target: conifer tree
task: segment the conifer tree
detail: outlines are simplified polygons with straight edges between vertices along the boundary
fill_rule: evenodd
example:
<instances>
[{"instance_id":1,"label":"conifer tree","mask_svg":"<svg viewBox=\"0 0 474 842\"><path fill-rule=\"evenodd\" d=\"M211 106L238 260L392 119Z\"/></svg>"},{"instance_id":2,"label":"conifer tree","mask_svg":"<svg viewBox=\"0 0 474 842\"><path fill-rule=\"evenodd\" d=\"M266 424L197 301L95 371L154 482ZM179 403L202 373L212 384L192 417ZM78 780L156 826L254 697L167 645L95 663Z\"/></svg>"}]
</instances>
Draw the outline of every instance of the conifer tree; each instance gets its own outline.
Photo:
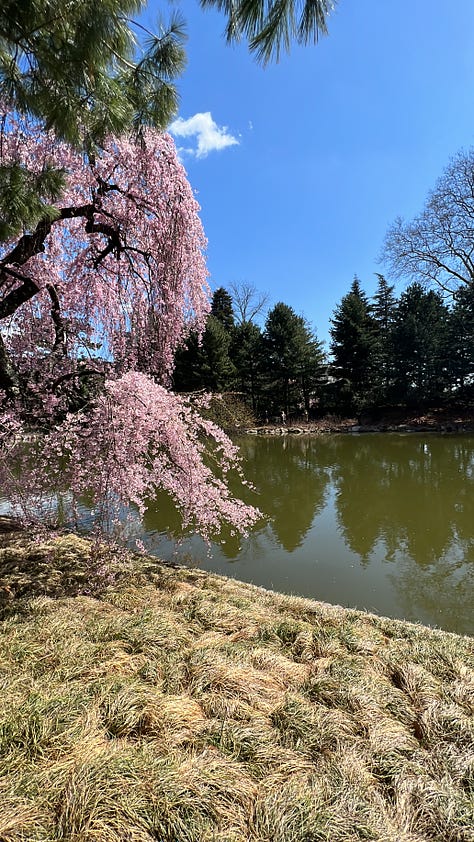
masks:
<instances>
[{"instance_id":1,"label":"conifer tree","mask_svg":"<svg viewBox=\"0 0 474 842\"><path fill-rule=\"evenodd\" d=\"M449 380L448 358L449 354L449 312L440 294L432 290L426 291L419 283L415 282L409 286L399 299L393 332L394 364L394 387L396 399L409 404L421 405L440 401L446 396Z\"/></svg>"},{"instance_id":2,"label":"conifer tree","mask_svg":"<svg viewBox=\"0 0 474 842\"><path fill-rule=\"evenodd\" d=\"M474 397L474 286L460 288L457 293L454 304L449 315L449 350L448 354L452 396L461 401Z\"/></svg>"},{"instance_id":3,"label":"conifer tree","mask_svg":"<svg viewBox=\"0 0 474 842\"><path fill-rule=\"evenodd\" d=\"M88 0L66 3L62 0L6 0L0 6L0 112L3 118L0 129L2 136L9 127L9 114L37 121L45 131L54 131L54 136L93 156L109 134L134 133L138 138L147 126L164 129L177 108L176 79L184 68L185 62L183 21L176 13L168 26L160 25L157 34L148 33L140 40L144 28L134 19L147 4L142 0L110 0L98 3ZM65 172L46 159L39 171L18 160L2 161L0 169L0 240L13 236L25 227L31 229L43 218L55 217L53 205L58 198L64 185ZM29 130L20 120L18 131Z\"/></svg>"},{"instance_id":4,"label":"conifer tree","mask_svg":"<svg viewBox=\"0 0 474 842\"><path fill-rule=\"evenodd\" d=\"M235 326L235 319L232 298L229 292L225 288L220 287L213 294L211 306L211 313L223 326L228 333L232 333Z\"/></svg>"},{"instance_id":5,"label":"conifer tree","mask_svg":"<svg viewBox=\"0 0 474 842\"><path fill-rule=\"evenodd\" d=\"M309 411L311 400L320 381L323 362L322 347L311 330L303 317L297 315L291 307L279 301L269 313L266 320L264 333L265 369L267 380L266 389L276 412L284 411L287 416L294 412Z\"/></svg>"},{"instance_id":6,"label":"conifer tree","mask_svg":"<svg viewBox=\"0 0 474 842\"><path fill-rule=\"evenodd\" d=\"M235 383L237 388L247 399L254 413L264 408L260 406L261 402L261 395L262 381L264 374L264 366L262 332L259 326L250 321L245 321L237 325L234 331L230 353L235 369Z\"/></svg>"},{"instance_id":7,"label":"conifer tree","mask_svg":"<svg viewBox=\"0 0 474 842\"><path fill-rule=\"evenodd\" d=\"M278 58L282 49L288 50L292 39L301 44L319 40L319 36L327 33L327 18L335 5L334 0L305 0L301 3L297 3L293 0L201 0L201 6L215 6L227 14L226 36L228 41L237 41L244 37L248 39L250 50L256 54L258 60L266 63L273 58Z\"/></svg>"},{"instance_id":8,"label":"conifer tree","mask_svg":"<svg viewBox=\"0 0 474 842\"><path fill-rule=\"evenodd\" d=\"M397 303L394 293L394 285L390 285L382 274L377 274L378 282L377 288L370 305L370 311L374 324L374 347L373 352L374 358L372 388L373 400L380 405L390 400L390 389L393 378L393 366L392 362L393 350L393 326Z\"/></svg>"},{"instance_id":9,"label":"conifer tree","mask_svg":"<svg viewBox=\"0 0 474 842\"><path fill-rule=\"evenodd\" d=\"M205 329L202 335L193 330L176 355L173 379L175 390L182 392L190 392L203 389L208 392L217 393L229 390L233 384L236 371L230 356L234 322L231 297L224 288L220 288L213 293L210 312L206 321Z\"/></svg>"},{"instance_id":10,"label":"conifer tree","mask_svg":"<svg viewBox=\"0 0 474 842\"><path fill-rule=\"evenodd\" d=\"M336 399L341 408L347 411L356 411L370 402L373 383L373 377L375 362L375 324L370 312L368 300L361 287L359 279L355 276L349 292L342 299L332 316L330 329L331 341L330 349L333 359L331 369L335 382Z\"/></svg>"}]
</instances>

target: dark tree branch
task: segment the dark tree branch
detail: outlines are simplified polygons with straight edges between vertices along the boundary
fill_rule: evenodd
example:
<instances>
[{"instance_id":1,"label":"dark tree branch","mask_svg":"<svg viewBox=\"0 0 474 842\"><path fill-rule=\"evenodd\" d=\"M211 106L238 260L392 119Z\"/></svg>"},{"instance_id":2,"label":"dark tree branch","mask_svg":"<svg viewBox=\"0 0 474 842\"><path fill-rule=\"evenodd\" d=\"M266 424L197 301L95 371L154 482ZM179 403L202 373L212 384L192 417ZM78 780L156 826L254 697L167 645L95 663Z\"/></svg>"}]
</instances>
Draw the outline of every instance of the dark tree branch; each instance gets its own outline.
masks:
<instances>
[{"instance_id":1,"label":"dark tree branch","mask_svg":"<svg viewBox=\"0 0 474 842\"><path fill-rule=\"evenodd\" d=\"M50 234L52 226L55 222L63 220L82 216L88 218L92 216L95 210L94 205L89 203L81 206L64 208L58 211L58 215L55 220L47 219L41 219L33 233L29 234L24 234L18 241L14 248L0 260L0 286L3 279L3 273L8 266L22 266L31 258L36 255L44 252L46 238Z\"/></svg>"},{"instance_id":2,"label":"dark tree branch","mask_svg":"<svg viewBox=\"0 0 474 842\"><path fill-rule=\"evenodd\" d=\"M64 374L57 378L51 382L50 386L53 391L62 383L68 380L76 378L83 378L91 376L98 376L105 379L105 372L100 371L96 369L78 368L78 369Z\"/></svg>"},{"instance_id":3,"label":"dark tree branch","mask_svg":"<svg viewBox=\"0 0 474 842\"><path fill-rule=\"evenodd\" d=\"M33 279L24 277L22 285L9 292L0 303L0 320L4 319L10 316L23 304L32 298L38 293L40 288ZM7 269L3 272L10 274L14 274ZM18 272L15 276L18 277Z\"/></svg>"},{"instance_id":4,"label":"dark tree branch","mask_svg":"<svg viewBox=\"0 0 474 842\"><path fill-rule=\"evenodd\" d=\"M56 219L52 220L43 219L37 225L35 231L31 234L24 234L18 241L14 248L0 260L0 289L4 284L7 278L13 276L27 284L35 283L30 278L26 278L15 271L12 267L25 265L30 258L45 251L45 239L50 233L54 222L70 218L82 217L91 218L94 212L94 204L81 205L83 206L64 208L60 210ZM12 312L0 316L1 319ZM19 301L18 307L24 301ZM36 293L39 289L37 285Z\"/></svg>"},{"instance_id":5,"label":"dark tree branch","mask_svg":"<svg viewBox=\"0 0 474 842\"><path fill-rule=\"evenodd\" d=\"M41 220L33 233L23 235L18 241L12 250L0 260L0 288L5 285L6 280L13 277L22 282L21 286L9 292L0 304L0 320L12 315L19 307L39 292L40 287L34 280L19 273L12 267L25 265L28 260L44 251L46 239L56 221L81 217L86 218L85 233L100 233L108 238L108 244L97 258L96 265L100 263L108 253L114 251L118 259L123 248L118 229L111 225L101 222L94 222L94 213L98 212L93 202L79 206L63 208L58 213L56 220ZM56 318L59 314L59 309L53 300L53 320L58 328Z\"/></svg>"},{"instance_id":6,"label":"dark tree branch","mask_svg":"<svg viewBox=\"0 0 474 842\"><path fill-rule=\"evenodd\" d=\"M64 322L62 317L59 299L56 288L53 284L47 284L46 288L50 296L52 304L51 311L51 316L55 329L55 341L53 347L54 352L59 351L65 357L67 353L66 338L66 331Z\"/></svg>"}]
</instances>

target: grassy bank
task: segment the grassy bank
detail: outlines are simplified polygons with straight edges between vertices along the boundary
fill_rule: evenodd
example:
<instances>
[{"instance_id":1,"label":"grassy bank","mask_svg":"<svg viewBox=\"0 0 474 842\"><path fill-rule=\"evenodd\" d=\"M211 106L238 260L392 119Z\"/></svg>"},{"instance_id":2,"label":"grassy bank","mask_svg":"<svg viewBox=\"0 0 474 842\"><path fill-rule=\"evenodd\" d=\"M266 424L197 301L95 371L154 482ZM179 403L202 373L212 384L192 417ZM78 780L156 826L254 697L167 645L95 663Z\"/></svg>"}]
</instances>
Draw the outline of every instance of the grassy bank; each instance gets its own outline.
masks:
<instances>
[{"instance_id":1,"label":"grassy bank","mask_svg":"<svg viewBox=\"0 0 474 842\"><path fill-rule=\"evenodd\" d=\"M111 583L103 574L110 562L107 554L94 560L96 585L88 592L89 543L72 536L28 546L20 536L0 549L2 631L0 643L0 841L39 840L159 842L342 842L348 840L474 842L474 682L472 639L289 596L282 596L204 572L162 566L151 559L117 559L118 577Z\"/></svg>"}]
</instances>

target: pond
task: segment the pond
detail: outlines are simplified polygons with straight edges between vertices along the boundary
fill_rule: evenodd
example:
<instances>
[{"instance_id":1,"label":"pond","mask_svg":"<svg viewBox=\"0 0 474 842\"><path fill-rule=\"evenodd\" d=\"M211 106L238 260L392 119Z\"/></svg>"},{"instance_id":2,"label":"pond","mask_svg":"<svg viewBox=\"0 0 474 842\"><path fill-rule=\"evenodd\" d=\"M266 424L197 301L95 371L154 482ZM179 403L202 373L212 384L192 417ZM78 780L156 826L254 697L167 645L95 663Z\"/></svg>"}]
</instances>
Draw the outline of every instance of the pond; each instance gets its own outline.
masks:
<instances>
[{"instance_id":1,"label":"pond","mask_svg":"<svg viewBox=\"0 0 474 842\"><path fill-rule=\"evenodd\" d=\"M142 537L147 549L166 559L186 557L186 561L212 571L277 590L436 626L463 634L474 633L474 436L365 434L310 437L243 437L238 440L245 462L245 472L258 492L247 497L271 518L259 524L247 539L240 540L227 536L209 549L198 539L190 538L177 548L171 536L179 533L179 522L166 500L150 507L144 519Z\"/></svg>"}]
</instances>

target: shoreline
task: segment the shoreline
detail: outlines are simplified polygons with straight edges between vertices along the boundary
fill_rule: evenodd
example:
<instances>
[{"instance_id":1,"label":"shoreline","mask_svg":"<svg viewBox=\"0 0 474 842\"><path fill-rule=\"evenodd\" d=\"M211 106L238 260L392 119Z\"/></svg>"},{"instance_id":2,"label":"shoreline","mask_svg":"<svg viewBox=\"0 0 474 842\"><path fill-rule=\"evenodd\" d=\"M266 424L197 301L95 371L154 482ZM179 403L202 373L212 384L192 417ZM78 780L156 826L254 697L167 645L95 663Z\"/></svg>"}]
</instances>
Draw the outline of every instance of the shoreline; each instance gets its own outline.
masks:
<instances>
[{"instance_id":1,"label":"shoreline","mask_svg":"<svg viewBox=\"0 0 474 842\"><path fill-rule=\"evenodd\" d=\"M429 412L409 413L395 412L371 416L363 413L358 417L342 417L330 415L314 421L298 421L293 423L291 419L284 424L264 424L256 425L245 430L234 430L234 432L244 432L250 435L266 435L270 436L291 434L296 435L316 435L344 433L350 434L367 433L422 433L427 432L448 434L453 433L474 433L474 411L470 410L456 412L445 410L435 410Z\"/></svg>"},{"instance_id":2,"label":"shoreline","mask_svg":"<svg viewBox=\"0 0 474 842\"><path fill-rule=\"evenodd\" d=\"M72 533L46 533L37 538L31 538L27 529L14 519L0 515L0 623L2 611L8 606L8 613L15 608L15 600L23 601L43 596L53 598L68 595L61 591L63 577L71 596L94 591L86 585L89 573L98 570L101 581L96 594L106 592L110 585L103 561L89 561L98 545L89 538ZM329 615L335 620L342 620L348 616L378 624L388 624L405 632L409 628L420 631L472 641L474 654L474 636L462 634L415 621L391 617L362 609L349 607L295 594L283 592L183 563L163 560L156 556L144 554L104 543L99 546L99 559L110 559L117 553L118 564L114 565L118 583L137 576L142 583L149 573L153 582L156 572L170 571L168 575L188 575L193 582L212 582L235 589L283 604L289 600L313 613L321 612ZM31 569L20 564L22 559L31 559L33 565L38 564L38 578L31 577ZM51 580L46 576L53 556L56 562ZM14 582L20 586L15 591Z\"/></svg>"}]
</instances>

